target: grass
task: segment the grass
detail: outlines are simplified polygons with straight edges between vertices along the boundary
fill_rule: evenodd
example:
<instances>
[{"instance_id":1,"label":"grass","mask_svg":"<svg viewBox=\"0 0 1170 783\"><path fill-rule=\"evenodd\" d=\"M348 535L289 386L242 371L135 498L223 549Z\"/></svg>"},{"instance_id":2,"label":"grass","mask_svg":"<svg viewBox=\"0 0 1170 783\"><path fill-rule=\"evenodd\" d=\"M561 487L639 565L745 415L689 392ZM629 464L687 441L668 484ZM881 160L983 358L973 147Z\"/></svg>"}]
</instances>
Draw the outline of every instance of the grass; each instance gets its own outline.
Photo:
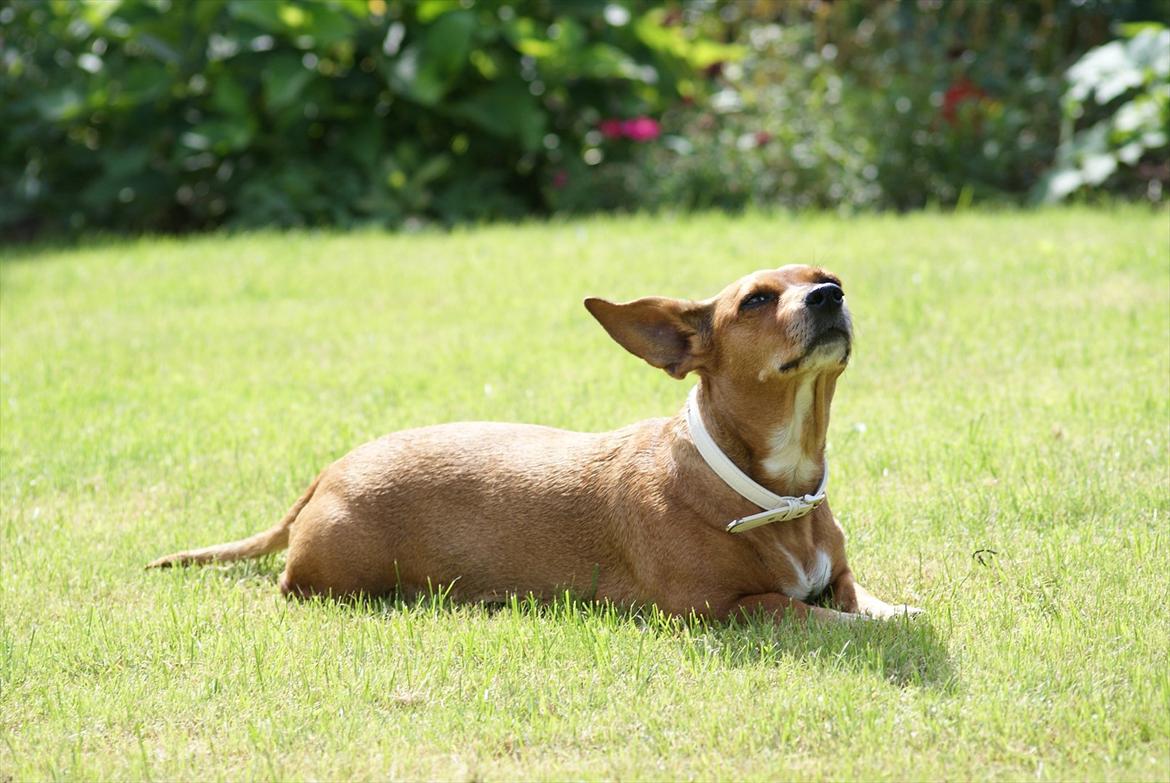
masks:
<instances>
[{"instance_id":1,"label":"grass","mask_svg":"<svg viewBox=\"0 0 1170 783\"><path fill-rule=\"evenodd\" d=\"M1170 539L1170 242L1166 211L1066 211L863 218L625 218L405 236L300 233L103 242L77 249L0 248L0 780L95 779L1032 779L1165 780L1170 773ZM521 420L595 431L678 410L687 388L622 352L580 306L585 294L707 296L746 271L793 261L820 262L844 276L860 338L853 364L840 383L830 431L833 505L848 533L852 567L878 596L927 608L922 622L836 627L709 626L567 601L488 608L443 602L286 603L274 587L281 558L204 570L142 571L147 560L175 549L241 537L278 520L323 464L364 441L405 426L465 419Z\"/></svg>"}]
</instances>

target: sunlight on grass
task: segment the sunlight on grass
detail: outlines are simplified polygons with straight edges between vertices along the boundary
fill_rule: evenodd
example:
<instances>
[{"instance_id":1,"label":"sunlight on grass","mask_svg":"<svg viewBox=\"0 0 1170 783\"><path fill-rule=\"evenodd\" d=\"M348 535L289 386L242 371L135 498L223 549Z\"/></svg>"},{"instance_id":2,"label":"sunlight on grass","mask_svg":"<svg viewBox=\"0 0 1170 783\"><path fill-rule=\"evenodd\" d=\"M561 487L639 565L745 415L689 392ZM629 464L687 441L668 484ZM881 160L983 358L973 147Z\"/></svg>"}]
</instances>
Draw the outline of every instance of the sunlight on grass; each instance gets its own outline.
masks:
<instances>
[{"instance_id":1,"label":"sunlight on grass","mask_svg":"<svg viewBox=\"0 0 1170 783\"><path fill-rule=\"evenodd\" d=\"M463 779L1092 778L1165 780L1170 767L1168 514L1170 510L1170 274L1167 214L1136 210L857 219L742 217L600 219L414 235L299 233L97 242L81 249L0 248L0 779L170 779ZM830 430L833 505L847 532L853 570L877 595L926 607L922 622L833 627L748 622L721 626L563 599L545 607L520 598L505 607L453 606L442 600L286 603L274 587L282 558L197 570L144 573L142 564L163 552L245 536L276 521L325 463L361 442L402 427L465 419L517 420L595 431L677 411L688 389L618 349L580 306L585 295L706 297L746 271L795 261L821 263L843 276L858 330L856 358L840 384Z\"/></svg>"}]
</instances>

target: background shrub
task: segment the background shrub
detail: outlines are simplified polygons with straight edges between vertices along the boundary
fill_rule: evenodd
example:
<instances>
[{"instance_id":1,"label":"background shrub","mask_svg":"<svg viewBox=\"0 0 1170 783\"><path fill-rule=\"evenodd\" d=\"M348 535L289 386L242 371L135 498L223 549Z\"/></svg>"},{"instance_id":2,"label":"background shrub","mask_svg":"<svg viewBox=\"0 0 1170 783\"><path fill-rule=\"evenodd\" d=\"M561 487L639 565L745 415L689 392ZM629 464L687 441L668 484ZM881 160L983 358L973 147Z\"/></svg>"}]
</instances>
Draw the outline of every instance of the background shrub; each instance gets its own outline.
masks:
<instances>
[{"instance_id":1,"label":"background shrub","mask_svg":"<svg viewBox=\"0 0 1170 783\"><path fill-rule=\"evenodd\" d=\"M1081 189L1110 184L1155 202L1161 199L1170 174L1168 127L1170 123L1170 30L1160 23L1142 23L1122 27L1124 38L1091 50L1068 71L1069 89L1065 96L1061 143L1057 150L1055 167L1038 183L1037 196L1046 201L1057 201Z\"/></svg>"},{"instance_id":2,"label":"background shrub","mask_svg":"<svg viewBox=\"0 0 1170 783\"><path fill-rule=\"evenodd\" d=\"M1044 192L1036 189L1054 163L1070 104L1077 113L1083 108L1064 99L1082 53L1124 31L1123 19L1165 16L1160 3L941 3L885 2L814 4L739 4L722 10L727 35L743 46L745 57L713 68L708 102L671 106L663 116L663 142L614 171L591 171L570 205L588 205L592 191L605 188L607 202L638 205L739 207L747 204L849 210L995 202L1024 203ZM1144 130L1112 135L1117 150L1138 135L1147 140L1140 166L1117 167L1115 177L1094 179L1090 187L1160 201L1167 176L1165 137L1151 127L1160 119L1150 108L1164 93L1165 78L1142 63L1130 69L1143 74L1145 88L1134 100L1146 107ZM624 187L625 199L612 192ZM1145 47L1146 58L1158 47Z\"/></svg>"},{"instance_id":3,"label":"background shrub","mask_svg":"<svg viewBox=\"0 0 1170 783\"><path fill-rule=\"evenodd\" d=\"M1107 190L1157 201L1170 172L1166 160L1166 96L1160 32L1110 44L1125 22L1170 17L1167 0L1086 0L1082 2L755 2L751 3L529 2L220 0L174 3L170 0L16 0L0 9L0 233L10 236L90 228L173 231L221 226L449 223L562 211L761 206L904 209L985 201L1019 201ZM1130 58L1123 95L1089 83L1117 53Z\"/></svg>"},{"instance_id":4,"label":"background shrub","mask_svg":"<svg viewBox=\"0 0 1170 783\"><path fill-rule=\"evenodd\" d=\"M196 3L149 0L60 1L18 0L0 13L5 48L0 126L4 127L0 224L9 230L96 227L183 229L219 225L398 223L414 215L451 221L516 216L543 208L548 171L562 147L580 150L585 136L603 116L645 115L696 91L695 70L735 54L686 27L663 27L660 11L596 3L461 4L449 2L388 3L378 0L327 0L311 3L282 0L200 0Z\"/></svg>"}]
</instances>

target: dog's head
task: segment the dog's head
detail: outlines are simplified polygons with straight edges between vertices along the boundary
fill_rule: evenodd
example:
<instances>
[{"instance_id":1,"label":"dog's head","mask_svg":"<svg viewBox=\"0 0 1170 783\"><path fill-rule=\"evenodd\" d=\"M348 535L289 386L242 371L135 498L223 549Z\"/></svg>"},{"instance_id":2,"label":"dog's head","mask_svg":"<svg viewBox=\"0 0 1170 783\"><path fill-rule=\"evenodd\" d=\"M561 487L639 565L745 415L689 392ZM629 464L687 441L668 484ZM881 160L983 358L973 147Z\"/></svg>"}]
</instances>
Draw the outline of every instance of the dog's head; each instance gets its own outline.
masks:
<instances>
[{"instance_id":1,"label":"dog's head","mask_svg":"<svg viewBox=\"0 0 1170 783\"><path fill-rule=\"evenodd\" d=\"M740 386L797 378L812 373L841 373L849 360L852 347L852 323L839 278L820 268L803 265L792 265L756 272L735 281L714 297L699 302L648 296L622 305L595 298L585 299L585 306L615 340L632 353L679 379L695 370L702 377Z\"/></svg>"}]
</instances>

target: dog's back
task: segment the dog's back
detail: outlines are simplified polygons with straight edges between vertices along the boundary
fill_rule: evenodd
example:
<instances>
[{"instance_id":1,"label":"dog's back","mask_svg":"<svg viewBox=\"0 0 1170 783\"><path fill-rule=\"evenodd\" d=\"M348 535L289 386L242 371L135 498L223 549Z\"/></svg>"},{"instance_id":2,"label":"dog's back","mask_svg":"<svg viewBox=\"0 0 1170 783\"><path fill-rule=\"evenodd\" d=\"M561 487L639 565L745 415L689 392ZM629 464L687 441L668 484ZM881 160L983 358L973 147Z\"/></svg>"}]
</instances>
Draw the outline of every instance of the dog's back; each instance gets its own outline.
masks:
<instances>
[{"instance_id":1,"label":"dog's back","mask_svg":"<svg viewBox=\"0 0 1170 783\"><path fill-rule=\"evenodd\" d=\"M533 425L474 422L442 425L397 432L359 447L328 468L291 530L290 553L284 585L302 592L338 590L337 573L347 574L343 592L410 591L448 585L453 596L465 599L490 599L516 592L548 597L565 590L618 597L634 591L625 555L627 528L637 513L638 499L630 497L632 488L647 485L648 448L666 420L658 419L606 434L580 433ZM329 574L328 585L317 585L317 574Z\"/></svg>"}]
</instances>

